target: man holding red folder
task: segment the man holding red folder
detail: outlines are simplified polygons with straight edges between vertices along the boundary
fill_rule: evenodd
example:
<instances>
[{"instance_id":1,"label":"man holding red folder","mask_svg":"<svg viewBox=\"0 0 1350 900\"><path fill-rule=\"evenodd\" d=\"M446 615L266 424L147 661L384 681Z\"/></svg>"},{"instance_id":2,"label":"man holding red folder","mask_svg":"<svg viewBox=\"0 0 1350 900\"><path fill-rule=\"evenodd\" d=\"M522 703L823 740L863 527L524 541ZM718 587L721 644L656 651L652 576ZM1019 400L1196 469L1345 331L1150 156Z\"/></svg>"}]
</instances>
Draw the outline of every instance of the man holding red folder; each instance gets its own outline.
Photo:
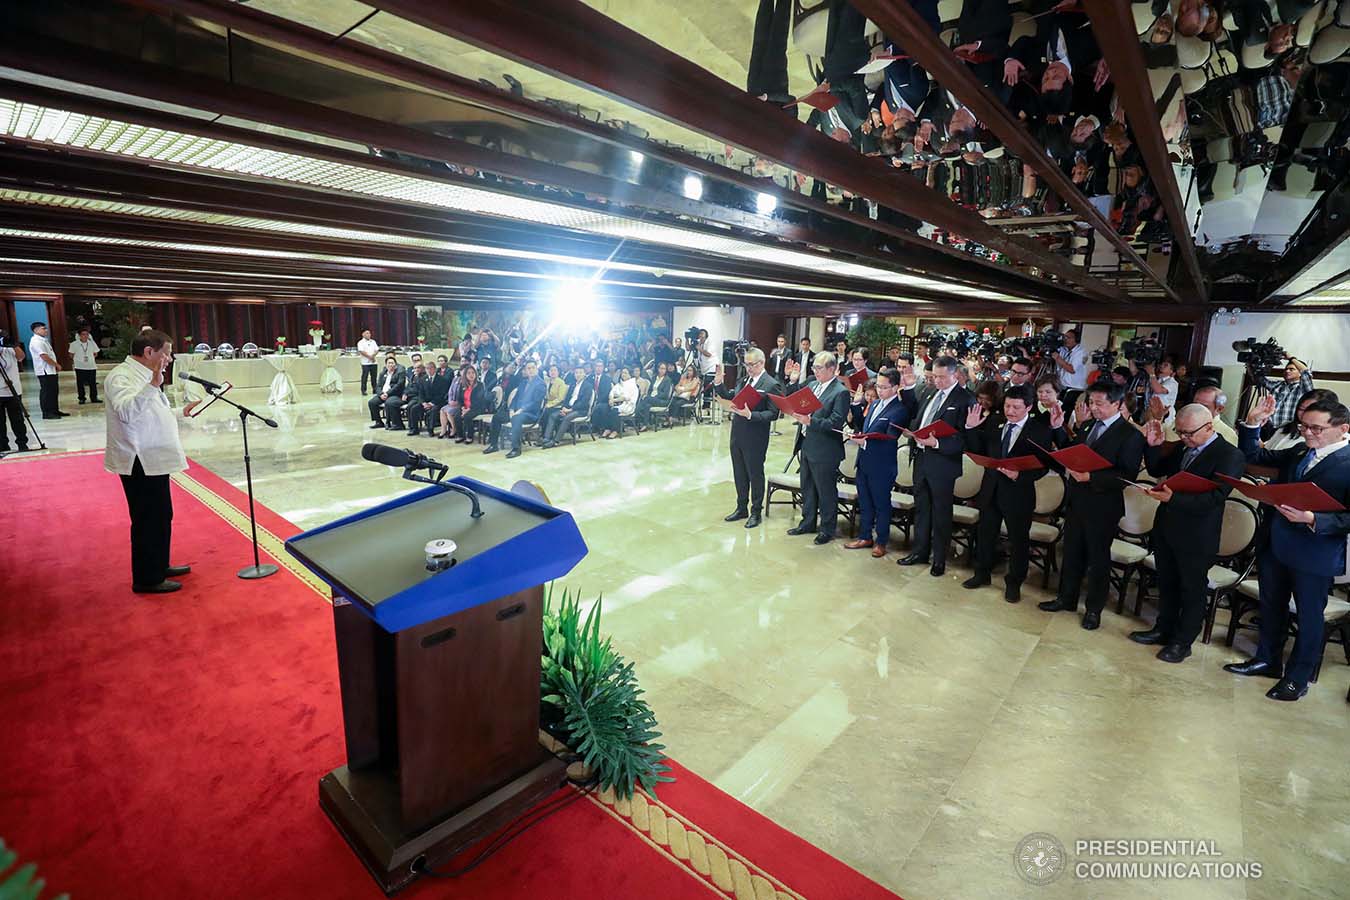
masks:
<instances>
[{"instance_id":1,"label":"man holding red folder","mask_svg":"<svg viewBox=\"0 0 1350 900\"><path fill-rule=\"evenodd\" d=\"M1216 476L1240 477L1246 464L1242 453L1214 431L1212 414L1201 404L1189 404L1177 412L1173 426L1182 445L1167 456L1162 420L1149 420L1145 430L1145 458L1149 474L1165 480L1147 493L1159 502L1151 536L1159 589L1158 615L1151 629L1130 633L1130 640L1147 645L1163 645L1156 658L1167 663L1180 663L1191 654L1191 646L1202 628L1208 590L1208 571L1218 550L1226 499L1231 489ZM1212 488L1196 492L1174 490L1168 485L1183 473L1210 481Z\"/></svg>"},{"instance_id":2,"label":"man holding red folder","mask_svg":"<svg viewBox=\"0 0 1350 900\"><path fill-rule=\"evenodd\" d=\"M898 398L899 374L895 369L884 369L876 375L877 400L870 404L862 414L860 431L850 437L858 447L856 472L859 512L859 530L856 538L845 545L846 549L871 548L873 558L884 558L889 540L891 516L891 491L898 473L897 455L899 431L908 421L908 411Z\"/></svg>"},{"instance_id":3,"label":"man holding red folder","mask_svg":"<svg viewBox=\"0 0 1350 900\"><path fill-rule=\"evenodd\" d=\"M844 447L839 435L847 415L849 392L837 377L838 364L832 353L822 352L814 355L813 364L815 379L807 385L822 406L811 414L793 413L792 417L799 427L798 444L802 501L802 518L800 523L787 531L790 536L816 532L815 544L824 544L833 539L837 528L838 510L838 483L839 466L844 457Z\"/></svg>"},{"instance_id":4,"label":"man holding red folder","mask_svg":"<svg viewBox=\"0 0 1350 900\"><path fill-rule=\"evenodd\" d=\"M746 374L735 390L725 387L723 367L719 365L716 370L717 379L715 389L719 397L733 401L748 388L758 393L753 403L733 404L730 412L733 418L731 427L730 448L737 499L736 509L724 519L728 522L746 520L745 528L754 528L760 524L765 490L764 464L770 437L771 424L778 416L778 409L769 399L769 395L782 395L781 385L765 371L765 355L759 348L750 348L744 354Z\"/></svg>"},{"instance_id":5,"label":"man holding red folder","mask_svg":"<svg viewBox=\"0 0 1350 900\"><path fill-rule=\"evenodd\" d=\"M1350 529L1350 512L1314 512L1282 505L1265 517L1269 526L1258 554L1260 637L1255 657L1223 667L1228 671L1242 676L1261 676L1281 679L1266 695L1280 701L1296 701L1306 693L1308 682L1323 651L1324 610L1334 579L1346 571L1346 542ZM1321 400L1304 408L1297 425L1305 444L1273 452L1259 446L1260 428L1274 412L1274 398L1268 395L1249 415L1239 431L1240 448L1249 464L1278 468L1275 484L1311 482L1344 507L1350 507L1350 411L1341 403ZM1281 665L1289 627L1288 603L1292 594L1299 631L1287 664Z\"/></svg>"},{"instance_id":6,"label":"man holding red folder","mask_svg":"<svg viewBox=\"0 0 1350 900\"><path fill-rule=\"evenodd\" d=\"M1126 480L1137 480L1145 445L1144 437L1124 414L1125 388L1112 381L1098 381L1087 388L1088 419L1072 434L1065 430L1063 406L1053 407L1048 422L1056 432L1057 445L1069 450L1084 445L1109 464L1092 472L1065 468L1068 513L1065 520L1062 570L1056 599L1037 604L1044 611L1077 611L1079 593L1085 576L1087 580L1086 609L1080 623L1086 631L1100 628L1100 616L1107 599L1111 561L1110 548L1125 508L1122 494Z\"/></svg>"},{"instance_id":7,"label":"man holding red folder","mask_svg":"<svg viewBox=\"0 0 1350 900\"><path fill-rule=\"evenodd\" d=\"M941 356L933 361L934 392L921 407L916 430L920 432L938 422L944 423L951 429L946 437L929 436L919 439L909 431L914 469L915 521L914 540L909 554L896 562L903 567L931 561L930 575L938 577L945 573L945 559L951 537L955 482L962 473L964 444L961 434L969 408L974 404L974 397L956 382L957 359L949 356Z\"/></svg>"},{"instance_id":8,"label":"man holding red folder","mask_svg":"<svg viewBox=\"0 0 1350 900\"><path fill-rule=\"evenodd\" d=\"M1030 549L1029 534L1035 507L1035 482L1046 474L1047 468L1021 471L1009 468L987 469L977 499L980 515L976 539L974 575L962 584L964 588L973 589L990 584L1001 524L1006 526L1009 545L1009 559L1005 583L1005 600L1011 603L1020 602L1020 587L1027 575ZM1036 444L1046 448L1053 440L1049 426L1043 418L1029 416L1036 399L1029 385L1013 385L1004 394L1002 419L991 417L977 403L966 416L965 441L970 451L1002 460L1034 454Z\"/></svg>"}]
</instances>

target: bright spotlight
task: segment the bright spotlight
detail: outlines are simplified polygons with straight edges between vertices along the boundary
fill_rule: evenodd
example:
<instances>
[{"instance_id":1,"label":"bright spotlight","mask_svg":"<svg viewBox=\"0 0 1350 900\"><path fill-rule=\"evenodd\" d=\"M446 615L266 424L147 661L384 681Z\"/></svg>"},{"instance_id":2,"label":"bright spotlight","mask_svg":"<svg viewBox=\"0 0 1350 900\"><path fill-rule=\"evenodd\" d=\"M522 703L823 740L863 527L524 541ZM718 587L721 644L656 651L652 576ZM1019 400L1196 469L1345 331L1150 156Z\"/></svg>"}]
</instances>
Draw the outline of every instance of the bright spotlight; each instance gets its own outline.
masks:
<instances>
[{"instance_id":1,"label":"bright spotlight","mask_svg":"<svg viewBox=\"0 0 1350 900\"><path fill-rule=\"evenodd\" d=\"M756 194L756 207L759 214L765 216L771 215L775 210L777 206L777 199L773 195L761 192Z\"/></svg>"},{"instance_id":2,"label":"bright spotlight","mask_svg":"<svg viewBox=\"0 0 1350 900\"><path fill-rule=\"evenodd\" d=\"M567 313L568 315L587 314L594 309L596 302L594 287L589 280L568 280L556 283L550 291L549 301L557 313Z\"/></svg>"},{"instance_id":3,"label":"bright spotlight","mask_svg":"<svg viewBox=\"0 0 1350 900\"><path fill-rule=\"evenodd\" d=\"M692 200L697 200L701 199L703 191L703 184L701 179L694 175L687 175L684 180L683 185L683 192L685 197Z\"/></svg>"}]
</instances>

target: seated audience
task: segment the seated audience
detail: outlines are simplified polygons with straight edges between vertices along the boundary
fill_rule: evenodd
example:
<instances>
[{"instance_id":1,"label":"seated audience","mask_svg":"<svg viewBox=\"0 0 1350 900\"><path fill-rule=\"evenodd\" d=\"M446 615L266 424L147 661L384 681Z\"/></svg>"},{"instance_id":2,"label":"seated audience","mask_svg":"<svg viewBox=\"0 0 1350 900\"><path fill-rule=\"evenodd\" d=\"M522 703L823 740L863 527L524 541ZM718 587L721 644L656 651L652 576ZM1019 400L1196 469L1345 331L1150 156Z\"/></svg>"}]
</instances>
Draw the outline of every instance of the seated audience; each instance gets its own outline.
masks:
<instances>
[{"instance_id":1,"label":"seated audience","mask_svg":"<svg viewBox=\"0 0 1350 900\"><path fill-rule=\"evenodd\" d=\"M491 411L491 391L485 384L479 381L477 368L470 366L465 368L461 378L461 392L458 398L458 405L454 413L452 429L457 436L454 442L467 444L473 441L477 426L477 417Z\"/></svg>"},{"instance_id":2,"label":"seated audience","mask_svg":"<svg viewBox=\"0 0 1350 900\"><path fill-rule=\"evenodd\" d=\"M377 380L373 395L368 401L368 405L372 422L371 428L384 427L389 430L403 427L401 411L407 379L406 370L399 365L395 356L389 354L385 360L385 370Z\"/></svg>"}]
</instances>

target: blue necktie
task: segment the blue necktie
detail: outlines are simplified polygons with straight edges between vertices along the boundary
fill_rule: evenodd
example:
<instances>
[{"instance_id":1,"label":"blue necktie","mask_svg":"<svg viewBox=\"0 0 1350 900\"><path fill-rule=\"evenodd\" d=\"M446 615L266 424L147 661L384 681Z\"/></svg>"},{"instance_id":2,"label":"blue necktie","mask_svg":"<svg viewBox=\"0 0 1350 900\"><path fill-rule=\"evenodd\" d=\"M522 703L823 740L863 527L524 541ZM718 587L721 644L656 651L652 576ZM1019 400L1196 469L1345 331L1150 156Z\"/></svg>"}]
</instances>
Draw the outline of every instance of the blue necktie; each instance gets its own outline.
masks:
<instances>
[{"instance_id":1,"label":"blue necktie","mask_svg":"<svg viewBox=\"0 0 1350 900\"><path fill-rule=\"evenodd\" d=\"M1316 449L1310 449L1295 470L1295 480L1302 479L1316 456Z\"/></svg>"},{"instance_id":2,"label":"blue necktie","mask_svg":"<svg viewBox=\"0 0 1350 900\"><path fill-rule=\"evenodd\" d=\"M1005 426L1005 431L1002 446L1002 458L1008 458L1011 450L1014 435L1016 431L1016 426L1009 424Z\"/></svg>"}]
</instances>

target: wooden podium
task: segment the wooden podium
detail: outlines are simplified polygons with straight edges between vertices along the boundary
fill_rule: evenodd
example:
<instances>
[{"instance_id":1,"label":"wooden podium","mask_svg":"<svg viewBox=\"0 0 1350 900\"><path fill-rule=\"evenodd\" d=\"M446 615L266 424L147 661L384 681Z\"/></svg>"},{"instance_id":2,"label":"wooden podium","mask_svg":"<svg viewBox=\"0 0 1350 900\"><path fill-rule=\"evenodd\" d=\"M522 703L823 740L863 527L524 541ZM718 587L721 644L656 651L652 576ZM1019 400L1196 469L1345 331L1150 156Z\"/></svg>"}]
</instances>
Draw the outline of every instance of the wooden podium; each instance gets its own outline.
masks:
<instances>
[{"instance_id":1,"label":"wooden podium","mask_svg":"<svg viewBox=\"0 0 1350 900\"><path fill-rule=\"evenodd\" d=\"M331 585L348 763L320 779L319 804L386 893L393 894L416 878L423 867L437 867L482 837L502 827L562 786L565 766L541 747L538 737L543 583L566 573L587 553L571 515L531 499L463 477L451 482L477 493L483 516L472 518L470 497L433 486L287 540L287 550ZM425 545L435 539L450 539L458 546L441 572L428 570Z\"/></svg>"}]
</instances>

